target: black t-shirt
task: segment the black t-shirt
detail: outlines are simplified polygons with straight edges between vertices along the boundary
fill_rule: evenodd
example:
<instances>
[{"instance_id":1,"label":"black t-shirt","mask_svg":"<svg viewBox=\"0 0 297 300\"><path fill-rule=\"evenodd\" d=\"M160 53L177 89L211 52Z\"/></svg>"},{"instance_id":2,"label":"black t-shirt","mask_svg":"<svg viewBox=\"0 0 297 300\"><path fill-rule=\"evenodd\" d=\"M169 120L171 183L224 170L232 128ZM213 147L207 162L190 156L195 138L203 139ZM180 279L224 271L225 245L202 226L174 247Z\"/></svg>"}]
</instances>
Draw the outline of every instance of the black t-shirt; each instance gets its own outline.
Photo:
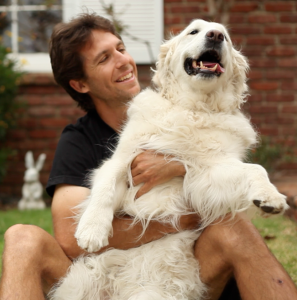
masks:
<instances>
[{"instance_id":1,"label":"black t-shirt","mask_svg":"<svg viewBox=\"0 0 297 300\"><path fill-rule=\"evenodd\" d=\"M52 197L54 193L56 184L68 184L85 187L89 187L86 178L88 173L98 166L111 155L111 151L116 145L118 137L117 133L100 118L96 111L90 111L83 117L78 120L75 125L67 125L63 131L57 147L50 175L46 189L47 193Z\"/></svg>"}]
</instances>

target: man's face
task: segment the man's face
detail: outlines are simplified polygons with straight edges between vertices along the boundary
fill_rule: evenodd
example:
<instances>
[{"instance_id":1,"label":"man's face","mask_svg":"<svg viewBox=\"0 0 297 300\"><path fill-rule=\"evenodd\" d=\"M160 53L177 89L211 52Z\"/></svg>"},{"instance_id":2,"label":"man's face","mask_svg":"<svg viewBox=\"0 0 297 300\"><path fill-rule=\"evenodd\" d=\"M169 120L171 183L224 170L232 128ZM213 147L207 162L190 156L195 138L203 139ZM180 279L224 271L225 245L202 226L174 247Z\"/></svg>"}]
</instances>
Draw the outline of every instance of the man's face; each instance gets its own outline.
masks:
<instances>
[{"instance_id":1,"label":"man's face","mask_svg":"<svg viewBox=\"0 0 297 300\"><path fill-rule=\"evenodd\" d=\"M140 89L137 77L137 70L135 62L132 58L126 51L123 42L113 34L99 30L93 30L92 39L80 52L84 59L84 66L85 74L87 78L84 82L92 99L96 102L97 99L105 102L110 106L118 106L128 102L133 97L139 93Z\"/></svg>"}]
</instances>

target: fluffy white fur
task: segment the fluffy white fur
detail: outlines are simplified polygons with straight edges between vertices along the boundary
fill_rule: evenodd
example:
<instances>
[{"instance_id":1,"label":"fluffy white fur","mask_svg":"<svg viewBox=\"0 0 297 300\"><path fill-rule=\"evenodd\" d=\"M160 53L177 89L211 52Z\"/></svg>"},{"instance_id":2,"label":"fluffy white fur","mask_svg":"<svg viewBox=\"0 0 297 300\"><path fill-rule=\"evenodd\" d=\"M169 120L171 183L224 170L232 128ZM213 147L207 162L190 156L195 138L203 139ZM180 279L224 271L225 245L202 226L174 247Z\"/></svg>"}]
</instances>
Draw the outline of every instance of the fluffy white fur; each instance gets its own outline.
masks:
<instances>
[{"instance_id":1,"label":"fluffy white fur","mask_svg":"<svg viewBox=\"0 0 297 300\"><path fill-rule=\"evenodd\" d=\"M177 227L180 216L186 214L191 210L197 212L202 218L202 229L231 212L232 214L253 208L262 212L281 213L286 207L286 200L269 181L266 171L260 166L241 162L246 150L256 143L256 134L249 121L240 110L247 94L246 75L248 65L245 58L233 48L231 40L225 28L219 24L195 20L185 30L162 45L156 70L153 80L158 90L147 89L142 92L132 101L128 111L128 121L121 134L118 146L112 157L93 173L90 197L81 206L82 213L75 235L80 246L91 253L108 244L108 238L112 233L112 221L114 214L127 213L145 225L152 219L171 223ZM128 300L163 299L201 299L205 297L206 288L199 278L199 268L193 254L193 244L199 235L199 231L184 231L127 251L111 250L103 254L78 258L70 269L68 274L51 293L53 299L114 299ZM140 186L133 187L130 171L131 161L144 149L151 149L170 156L183 163L187 171L184 179L176 178L155 188L135 201L134 197ZM221 62L226 72L218 76L187 75L183 66L186 58L197 59L206 49L206 33L212 30L219 30L225 37L220 50ZM189 34L194 30L198 30L198 34ZM253 204L253 200L258 200L257 207Z\"/></svg>"}]
</instances>

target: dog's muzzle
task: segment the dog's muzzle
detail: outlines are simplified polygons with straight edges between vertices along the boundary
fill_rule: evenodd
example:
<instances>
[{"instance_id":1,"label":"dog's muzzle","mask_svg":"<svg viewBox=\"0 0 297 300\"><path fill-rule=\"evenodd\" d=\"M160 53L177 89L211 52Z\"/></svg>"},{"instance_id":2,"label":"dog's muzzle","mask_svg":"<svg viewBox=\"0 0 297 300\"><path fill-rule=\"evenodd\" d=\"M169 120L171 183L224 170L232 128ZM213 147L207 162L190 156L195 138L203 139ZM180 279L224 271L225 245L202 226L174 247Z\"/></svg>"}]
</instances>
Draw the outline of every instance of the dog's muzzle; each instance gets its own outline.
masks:
<instances>
[{"instance_id":1,"label":"dog's muzzle","mask_svg":"<svg viewBox=\"0 0 297 300\"><path fill-rule=\"evenodd\" d=\"M205 49L201 55L197 59L191 58L186 58L184 65L185 72L189 75L196 75L200 74L209 77L213 75L219 76L226 71L221 64L221 51L222 45L225 39L224 35L219 31L215 30L211 30L206 33L205 40Z\"/></svg>"}]
</instances>

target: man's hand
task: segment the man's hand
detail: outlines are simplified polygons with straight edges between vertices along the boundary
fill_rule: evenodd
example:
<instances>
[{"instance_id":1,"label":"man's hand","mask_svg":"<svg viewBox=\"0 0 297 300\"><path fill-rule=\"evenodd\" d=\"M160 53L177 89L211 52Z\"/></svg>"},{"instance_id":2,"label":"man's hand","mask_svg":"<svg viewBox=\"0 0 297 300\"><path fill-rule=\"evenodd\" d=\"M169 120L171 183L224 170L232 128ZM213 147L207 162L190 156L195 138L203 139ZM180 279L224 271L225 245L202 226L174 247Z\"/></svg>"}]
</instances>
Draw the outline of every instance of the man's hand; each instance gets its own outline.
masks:
<instances>
[{"instance_id":1,"label":"man's hand","mask_svg":"<svg viewBox=\"0 0 297 300\"><path fill-rule=\"evenodd\" d=\"M184 165L177 161L171 160L172 157L160 154L156 154L154 151L146 150L137 156L133 161L131 165L131 173L133 178L133 182L136 187L139 184L144 183L142 187L138 191L135 198L138 198L149 191L154 187L163 183L170 181L173 177L184 176L186 172Z\"/></svg>"}]
</instances>

